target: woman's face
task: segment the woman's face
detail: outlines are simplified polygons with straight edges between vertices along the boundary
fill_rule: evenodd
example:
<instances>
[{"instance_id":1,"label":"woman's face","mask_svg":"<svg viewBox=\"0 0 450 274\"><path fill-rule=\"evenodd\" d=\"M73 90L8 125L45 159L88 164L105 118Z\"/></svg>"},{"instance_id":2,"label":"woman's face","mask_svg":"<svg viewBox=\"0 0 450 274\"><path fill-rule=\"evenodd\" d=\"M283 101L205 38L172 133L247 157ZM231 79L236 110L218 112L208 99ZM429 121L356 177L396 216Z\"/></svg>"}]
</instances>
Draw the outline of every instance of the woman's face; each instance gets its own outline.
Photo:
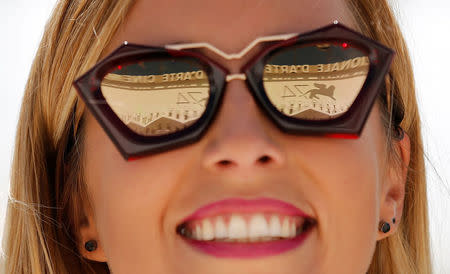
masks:
<instances>
[{"instance_id":1,"label":"woman's face","mask_svg":"<svg viewBox=\"0 0 450 274\"><path fill-rule=\"evenodd\" d=\"M390 195L394 181L385 176L385 139L378 106L374 107L359 139L338 139L289 135L280 131L258 108L244 81L234 80L228 83L221 108L216 119L204 137L195 144L130 162L126 162L94 118L86 112L85 158L86 181L94 210L89 227L81 229L84 240L96 239L100 247L92 253L84 252L84 256L93 260L106 261L113 273L287 273L365 273L370 263L376 242L384 236L377 230L380 219L388 220L401 215L401 199ZM354 29L358 28L347 7L339 0L240 1L236 0L218 1L197 0L193 1L172 0L168 1L138 1L127 18L124 26L114 37L108 48L108 53L125 41L157 46L178 42L208 42L227 53L237 53L258 36L307 31L329 24L335 19ZM316 222L301 243L293 248L280 253L272 251L287 245L271 245L253 253L260 255L252 257L235 251L224 251L221 246L211 247L212 252L204 252L190 245L176 230L181 221L203 206L228 198L254 199L267 198L279 200L298 208ZM225 216L243 217L244 223L241 229L250 229L250 222L256 222L258 213L266 213L264 207L253 205L252 210L238 204L228 208L226 212L214 211L210 217L224 214L226 221L225 225L239 227L239 221L232 222ZM240 60L227 61L210 53L204 52L236 74L242 65L251 58L251 54ZM279 215L281 221L288 214L276 205L269 213ZM242 243L246 249L255 242Z\"/></svg>"}]
</instances>

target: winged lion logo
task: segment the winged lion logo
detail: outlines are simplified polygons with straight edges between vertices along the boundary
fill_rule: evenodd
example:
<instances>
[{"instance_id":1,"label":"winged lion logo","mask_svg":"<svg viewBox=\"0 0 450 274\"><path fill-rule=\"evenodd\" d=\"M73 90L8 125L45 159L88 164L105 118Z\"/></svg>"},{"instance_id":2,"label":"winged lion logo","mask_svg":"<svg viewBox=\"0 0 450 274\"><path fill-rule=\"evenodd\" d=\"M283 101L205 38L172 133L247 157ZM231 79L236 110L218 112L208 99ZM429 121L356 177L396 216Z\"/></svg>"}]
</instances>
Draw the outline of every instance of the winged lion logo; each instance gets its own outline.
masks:
<instances>
[{"instance_id":1,"label":"winged lion logo","mask_svg":"<svg viewBox=\"0 0 450 274\"><path fill-rule=\"evenodd\" d=\"M328 97L334 100L336 100L334 97L335 86L333 85L331 85L327 87L326 84L322 84L314 83L314 86L317 88L309 90L302 94L302 96L306 96L308 93L310 99L320 99L317 95L327 96Z\"/></svg>"}]
</instances>

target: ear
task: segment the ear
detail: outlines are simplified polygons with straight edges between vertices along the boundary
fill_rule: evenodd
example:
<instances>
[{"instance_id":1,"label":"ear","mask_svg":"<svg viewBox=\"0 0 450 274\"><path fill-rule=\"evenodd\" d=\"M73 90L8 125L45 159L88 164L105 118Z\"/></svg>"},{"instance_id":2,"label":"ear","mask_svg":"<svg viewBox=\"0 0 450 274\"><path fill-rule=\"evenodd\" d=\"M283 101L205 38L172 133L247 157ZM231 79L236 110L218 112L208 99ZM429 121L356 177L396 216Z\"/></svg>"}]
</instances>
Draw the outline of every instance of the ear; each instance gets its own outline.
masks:
<instances>
[{"instance_id":1,"label":"ear","mask_svg":"<svg viewBox=\"0 0 450 274\"><path fill-rule=\"evenodd\" d=\"M403 139L394 142L395 153L399 156L400 163L390 159L388 163L387 162L388 171L382 186L380 200L380 222L388 222L391 228L389 232L385 233L378 231L377 241L383 239L391 235L396 232L402 216L408 168L410 160L410 140L408 135L405 132Z\"/></svg>"},{"instance_id":2,"label":"ear","mask_svg":"<svg viewBox=\"0 0 450 274\"><path fill-rule=\"evenodd\" d=\"M79 231L80 235L79 236L80 242L78 243L78 247L81 255L85 258L94 261L103 262L107 262L107 259L105 255L103 250L101 241L99 239L97 230L96 225L93 218L91 214L88 214L87 221L83 223L80 227ZM85 243L91 240L95 240L97 244L97 248L92 251L88 251L85 247Z\"/></svg>"}]
</instances>

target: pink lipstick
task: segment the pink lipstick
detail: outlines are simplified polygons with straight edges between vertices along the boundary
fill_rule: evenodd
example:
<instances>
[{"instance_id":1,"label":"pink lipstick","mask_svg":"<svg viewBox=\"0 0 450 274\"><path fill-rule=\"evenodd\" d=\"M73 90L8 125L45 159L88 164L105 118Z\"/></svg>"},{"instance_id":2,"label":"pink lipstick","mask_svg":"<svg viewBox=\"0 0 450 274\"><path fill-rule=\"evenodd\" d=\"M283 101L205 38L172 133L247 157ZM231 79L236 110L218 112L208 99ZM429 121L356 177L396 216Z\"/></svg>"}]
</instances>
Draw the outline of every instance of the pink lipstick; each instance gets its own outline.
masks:
<instances>
[{"instance_id":1,"label":"pink lipstick","mask_svg":"<svg viewBox=\"0 0 450 274\"><path fill-rule=\"evenodd\" d=\"M188 245L201 252L218 257L253 258L274 255L289 251L301 245L308 236L315 225L315 220L293 205L279 200L264 198L249 200L237 198L223 200L203 206L187 217L177 227L177 232ZM219 224L214 225L214 220L220 219L221 229L217 228ZM279 219L283 220L283 233L281 233ZM238 233L245 233L240 236L236 236L236 226L240 227ZM251 234L254 230L261 231L259 235ZM227 235L218 237L218 230ZM231 222L231 215L236 216L233 220L240 220ZM212 227L216 227L215 233ZM203 222L207 224L202 227Z\"/></svg>"}]
</instances>

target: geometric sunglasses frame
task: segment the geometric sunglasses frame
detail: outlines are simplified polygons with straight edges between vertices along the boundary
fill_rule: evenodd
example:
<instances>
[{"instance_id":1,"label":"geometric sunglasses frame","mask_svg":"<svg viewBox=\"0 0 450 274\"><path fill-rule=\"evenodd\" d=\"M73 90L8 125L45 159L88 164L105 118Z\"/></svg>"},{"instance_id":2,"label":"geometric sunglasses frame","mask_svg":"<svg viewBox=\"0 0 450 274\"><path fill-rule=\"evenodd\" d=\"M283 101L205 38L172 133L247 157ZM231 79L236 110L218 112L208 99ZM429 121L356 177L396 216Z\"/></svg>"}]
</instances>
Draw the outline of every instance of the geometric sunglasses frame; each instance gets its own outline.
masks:
<instances>
[{"instance_id":1,"label":"geometric sunglasses frame","mask_svg":"<svg viewBox=\"0 0 450 274\"><path fill-rule=\"evenodd\" d=\"M126 42L73 82L79 95L88 108L126 160L131 160L144 156L172 149L192 143L200 139L214 120L222 101L227 82L238 79L245 80L254 99L263 112L269 117L281 131L291 134L312 135L345 138L358 138L362 130L374 103L384 84L385 77L389 70L395 51L335 21L334 23L312 31L300 34L288 34L258 38L238 54L227 54L207 43L177 44L160 47L132 44ZM331 41L344 41L366 53L369 60L369 70L365 81L359 93L350 107L344 114L334 119L313 121L309 120L302 120L284 115L273 106L264 91L263 74L265 61L271 52L283 47L318 42L329 42ZM182 130L162 136L142 136L129 129L114 112L106 102L101 91L101 83L106 74L119 65L150 57L193 57L203 66L209 81L209 98L203 113L196 122ZM242 57L256 45L262 42L271 43L244 65L239 74L229 74L228 70L213 60L197 52L194 48L207 48L225 59L238 59Z\"/></svg>"}]
</instances>

